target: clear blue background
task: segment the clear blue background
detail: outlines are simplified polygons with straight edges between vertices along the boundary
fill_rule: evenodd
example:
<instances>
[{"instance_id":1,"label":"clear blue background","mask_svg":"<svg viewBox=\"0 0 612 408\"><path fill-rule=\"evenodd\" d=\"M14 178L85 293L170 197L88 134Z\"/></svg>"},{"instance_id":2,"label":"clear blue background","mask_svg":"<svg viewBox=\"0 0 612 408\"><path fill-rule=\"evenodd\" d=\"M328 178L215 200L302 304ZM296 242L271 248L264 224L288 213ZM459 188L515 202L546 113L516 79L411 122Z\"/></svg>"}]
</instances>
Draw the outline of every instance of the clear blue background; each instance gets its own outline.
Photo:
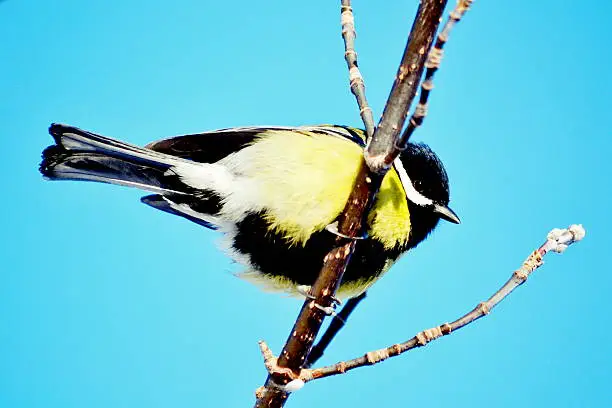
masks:
<instances>
[{"instance_id":1,"label":"clear blue background","mask_svg":"<svg viewBox=\"0 0 612 408\"><path fill-rule=\"evenodd\" d=\"M233 126L265 124L292 125L327 123L361 125L349 90L339 26L339 1L292 2L210 1L9 1L0 2L0 94L2 199L0 203L0 407L173 407L252 406L254 390L266 379L256 340L266 339L277 353L287 337L301 302L267 294L230 275L236 268L215 246L217 233L138 204L139 191L105 185L43 182L37 171L40 151L51 142L46 129L52 121L65 122L140 144L169 135ZM612 153L610 122L611 74L609 2L597 1L585 6L572 2L519 0L513 2L479 1L453 33L431 100L430 115L414 139L429 142L444 161L452 181L452 206L464 220L461 226L446 224L378 283L321 362L330 363L409 338L418 331L455 318L492 293L553 228L583 222L588 238L561 256L550 255L545 266L486 319L426 347L379 365L310 384L290 399L291 407L332 406L526 407L539 406L574 407L611 406L610 241ZM416 7L416 1L355 2L359 59L377 118L389 91Z\"/></svg>"}]
</instances>

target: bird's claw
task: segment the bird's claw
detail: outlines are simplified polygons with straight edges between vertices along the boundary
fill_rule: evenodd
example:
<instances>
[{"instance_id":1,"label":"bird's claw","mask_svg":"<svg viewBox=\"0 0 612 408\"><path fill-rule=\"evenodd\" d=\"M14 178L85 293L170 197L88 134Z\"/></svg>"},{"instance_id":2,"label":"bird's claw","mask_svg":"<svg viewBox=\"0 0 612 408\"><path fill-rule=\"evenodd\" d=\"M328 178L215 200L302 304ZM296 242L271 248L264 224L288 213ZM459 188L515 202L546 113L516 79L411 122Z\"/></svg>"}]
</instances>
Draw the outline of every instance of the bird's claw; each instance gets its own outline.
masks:
<instances>
[{"instance_id":1,"label":"bird's claw","mask_svg":"<svg viewBox=\"0 0 612 408\"><path fill-rule=\"evenodd\" d=\"M310 299L312 300L316 298L311 294L311 286L309 285L298 285L296 288L297 292L301 295L308 299Z\"/></svg>"},{"instance_id":2,"label":"bird's claw","mask_svg":"<svg viewBox=\"0 0 612 408\"><path fill-rule=\"evenodd\" d=\"M325 228L325 230L339 237L351 240L362 240L367 238L367 234L365 233L361 236L353 237L339 232L338 227L338 221L328 224Z\"/></svg>"},{"instance_id":3,"label":"bird's claw","mask_svg":"<svg viewBox=\"0 0 612 408\"><path fill-rule=\"evenodd\" d=\"M312 286L308 285L300 285L296 286L296 291L301 295L308 299L313 300L317 298L311 294L311 290ZM330 296L330 299L334 307L342 305L342 301L336 297L334 296Z\"/></svg>"},{"instance_id":4,"label":"bird's claw","mask_svg":"<svg viewBox=\"0 0 612 408\"><path fill-rule=\"evenodd\" d=\"M336 316L335 305L335 304L330 305L332 306L325 307L320 305L315 302L314 303L314 307L315 307L320 310L328 316Z\"/></svg>"}]
</instances>

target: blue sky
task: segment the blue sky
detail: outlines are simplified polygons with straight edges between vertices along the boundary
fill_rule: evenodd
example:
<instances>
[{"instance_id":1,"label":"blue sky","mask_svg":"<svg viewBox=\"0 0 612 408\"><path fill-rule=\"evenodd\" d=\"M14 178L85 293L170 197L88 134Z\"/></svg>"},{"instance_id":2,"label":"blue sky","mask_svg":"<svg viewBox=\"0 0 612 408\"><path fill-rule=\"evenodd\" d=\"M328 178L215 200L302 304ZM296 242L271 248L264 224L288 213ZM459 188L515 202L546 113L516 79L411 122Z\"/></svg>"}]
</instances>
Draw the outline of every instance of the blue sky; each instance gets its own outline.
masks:
<instances>
[{"instance_id":1,"label":"blue sky","mask_svg":"<svg viewBox=\"0 0 612 408\"><path fill-rule=\"evenodd\" d=\"M0 104L3 188L1 241L0 330L0 407L162 407L251 406L254 391L266 378L256 342L264 338L278 353L301 304L296 300L264 293L231 275L237 268L214 246L218 236L213 232L139 204L139 191L105 185L43 182L37 171L40 151L52 141L45 129L56 120L141 144L166 136L239 125L293 125L327 123L361 125L357 109L348 88L336 1L296 2L128 1L7 1L0 3ZM612 6L602 1L583 6L561 2L519 0L511 3L479 1L453 33L432 95L430 114L414 139L428 142L443 160L451 178L451 205L464 221L460 226L444 224L375 286L321 362L330 363L409 338L418 331L457 317L491 294L553 228L583 222L588 237L562 256L550 255L545 266L486 319L435 343L379 365L311 384L291 397L291 407L334 406L536 406L581 407L611 405L612 345L609 246L612 170L610 133L611 57L606 42L612 34L608 19ZM416 1L355 2L359 59L376 119L383 109L416 7Z\"/></svg>"}]
</instances>

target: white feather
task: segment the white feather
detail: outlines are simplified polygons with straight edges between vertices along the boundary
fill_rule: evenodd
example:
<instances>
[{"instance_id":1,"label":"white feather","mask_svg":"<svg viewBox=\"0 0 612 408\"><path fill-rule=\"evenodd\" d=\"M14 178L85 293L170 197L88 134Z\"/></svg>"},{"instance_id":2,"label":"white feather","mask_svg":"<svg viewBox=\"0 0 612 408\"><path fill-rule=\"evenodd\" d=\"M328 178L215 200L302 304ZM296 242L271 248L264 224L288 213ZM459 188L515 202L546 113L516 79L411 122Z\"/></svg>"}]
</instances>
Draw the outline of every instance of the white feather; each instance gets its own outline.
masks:
<instances>
[{"instance_id":1,"label":"white feather","mask_svg":"<svg viewBox=\"0 0 612 408\"><path fill-rule=\"evenodd\" d=\"M417 205L422 206L432 205L433 201L427 197L418 192L414 187L400 159L396 158L394 162L394 166L398 174L401 181L406 194L407 199Z\"/></svg>"}]
</instances>

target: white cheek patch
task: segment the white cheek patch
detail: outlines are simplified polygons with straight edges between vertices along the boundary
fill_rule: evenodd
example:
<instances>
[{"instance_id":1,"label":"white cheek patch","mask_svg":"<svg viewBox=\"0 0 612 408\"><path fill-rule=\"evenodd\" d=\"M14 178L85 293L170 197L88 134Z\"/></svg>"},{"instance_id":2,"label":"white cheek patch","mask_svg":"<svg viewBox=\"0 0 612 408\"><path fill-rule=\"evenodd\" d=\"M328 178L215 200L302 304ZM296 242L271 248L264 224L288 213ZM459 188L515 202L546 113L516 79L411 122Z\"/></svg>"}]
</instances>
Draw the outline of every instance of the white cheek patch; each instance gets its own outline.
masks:
<instances>
[{"instance_id":1,"label":"white cheek patch","mask_svg":"<svg viewBox=\"0 0 612 408\"><path fill-rule=\"evenodd\" d=\"M401 181L406 194L407 199L417 205L422 206L426 206L434 204L432 200L418 192L414 187L400 159L396 157L394 164L395 169L398 174Z\"/></svg>"}]
</instances>

